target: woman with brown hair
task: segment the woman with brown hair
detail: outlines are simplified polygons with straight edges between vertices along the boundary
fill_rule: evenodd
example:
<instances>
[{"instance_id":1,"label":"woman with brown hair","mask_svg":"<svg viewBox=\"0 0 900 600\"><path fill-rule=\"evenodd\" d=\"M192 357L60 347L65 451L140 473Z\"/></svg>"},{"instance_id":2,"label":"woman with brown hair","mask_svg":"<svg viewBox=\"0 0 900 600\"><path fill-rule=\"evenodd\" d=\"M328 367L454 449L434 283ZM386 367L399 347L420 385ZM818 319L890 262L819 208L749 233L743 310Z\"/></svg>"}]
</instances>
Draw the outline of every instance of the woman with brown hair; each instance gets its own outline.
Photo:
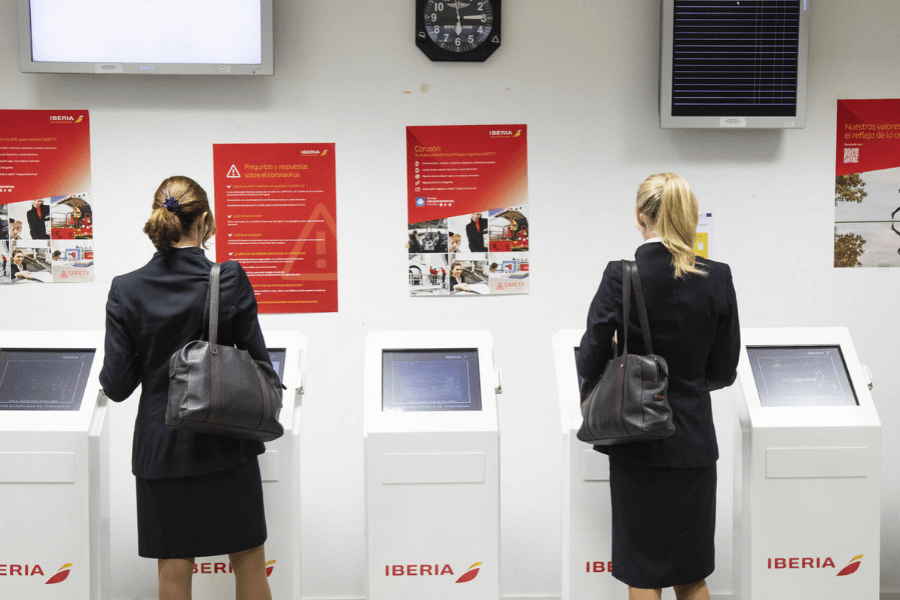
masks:
<instances>
[{"instance_id":1,"label":"woman with brown hair","mask_svg":"<svg viewBox=\"0 0 900 600\"><path fill-rule=\"evenodd\" d=\"M139 555L158 560L159 599L174 600L189 599L195 557L228 554L234 570L237 600L269 600L271 595L266 578L264 544L267 536L258 455L265 451L264 444L166 427L169 357L190 341L200 339L204 329L203 316L212 262L206 258L203 248L216 229L206 193L195 181L178 175L164 180L154 195L151 215L143 229L158 250L144 267L113 279L107 306L105 356L100 378L105 394L115 401L126 400L140 383L142 389L132 449L132 469L136 478ZM222 265L220 287L219 344L244 347L255 360L270 361L257 317L257 304L247 276L238 262L227 262Z\"/></svg>"},{"instance_id":2,"label":"woman with brown hair","mask_svg":"<svg viewBox=\"0 0 900 600\"><path fill-rule=\"evenodd\" d=\"M667 361L669 373L668 397L676 432L666 439L594 448L609 455L612 516L612 575L629 586L629 600L659 600L663 587L673 587L678 600L709 600L705 579L714 569L714 536L718 453L709 392L733 384L739 357L740 337L736 298L729 265L699 258L692 252L698 223L698 204L686 181L671 173L652 175L638 189L635 216L644 241L635 254L648 316L653 351ZM616 350L614 339L624 339L625 327L629 327L629 353L645 354L636 307L632 307L629 324L623 322L621 261L609 262L591 306L577 361L583 394L590 391L601 377L606 364Z\"/></svg>"}]
</instances>

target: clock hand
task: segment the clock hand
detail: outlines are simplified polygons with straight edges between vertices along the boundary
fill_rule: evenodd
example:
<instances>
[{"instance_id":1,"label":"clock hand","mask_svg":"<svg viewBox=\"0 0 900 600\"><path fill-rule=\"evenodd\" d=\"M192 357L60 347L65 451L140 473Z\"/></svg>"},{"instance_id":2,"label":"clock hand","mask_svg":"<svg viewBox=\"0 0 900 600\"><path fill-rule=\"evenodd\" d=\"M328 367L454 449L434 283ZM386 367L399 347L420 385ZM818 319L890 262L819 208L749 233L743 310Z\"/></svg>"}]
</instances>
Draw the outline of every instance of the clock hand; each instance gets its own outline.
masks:
<instances>
[{"instance_id":1,"label":"clock hand","mask_svg":"<svg viewBox=\"0 0 900 600\"><path fill-rule=\"evenodd\" d=\"M459 2L455 2L452 6L454 6L456 11L457 17L457 23L455 29L456 35L461 35L462 29L459 11Z\"/></svg>"},{"instance_id":2,"label":"clock hand","mask_svg":"<svg viewBox=\"0 0 900 600\"><path fill-rule=\"evenodd\" d=\"M483 20L484 17L481 15L468 15L461 17L464 19L472 19Z\"/></svg>"}]
</instances>

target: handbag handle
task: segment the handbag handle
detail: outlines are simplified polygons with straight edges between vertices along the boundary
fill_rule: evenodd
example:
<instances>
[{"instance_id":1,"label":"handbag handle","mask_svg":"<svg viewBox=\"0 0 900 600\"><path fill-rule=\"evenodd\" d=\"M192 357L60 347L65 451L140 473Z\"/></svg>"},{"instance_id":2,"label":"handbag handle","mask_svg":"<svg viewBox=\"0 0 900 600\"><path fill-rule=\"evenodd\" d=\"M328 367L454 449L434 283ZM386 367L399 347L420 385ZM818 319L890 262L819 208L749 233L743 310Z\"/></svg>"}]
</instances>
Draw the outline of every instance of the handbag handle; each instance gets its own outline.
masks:
<instances>
[{"instance_id":1,"label":"handbag handle","mask_svg":"<svg viewBox=\"0 0 900 600\"><path fill-rule=\"evenodd\" d=\"M627 342L630 319L630 299L632 287L635 294L635 302L638 313L646 354L653 354L649 325L649 320L647 314L641 282L636 263L631 261L622 260L623 286L624 348L624 355L628 354Z\"/></svg>"},{"instance_id":2,"label":"handbag handle","mask_svg":"<svg viewBox=\"0 0 900 600\"><path fill-rule=\"evenodd\" d=\"M209 350L211 354L217 354L217 343L219 308L219 290L221 263L214 263L211 269L204 311L204 329L201 341L208 341Z\"/></svg>"}]
</instances>

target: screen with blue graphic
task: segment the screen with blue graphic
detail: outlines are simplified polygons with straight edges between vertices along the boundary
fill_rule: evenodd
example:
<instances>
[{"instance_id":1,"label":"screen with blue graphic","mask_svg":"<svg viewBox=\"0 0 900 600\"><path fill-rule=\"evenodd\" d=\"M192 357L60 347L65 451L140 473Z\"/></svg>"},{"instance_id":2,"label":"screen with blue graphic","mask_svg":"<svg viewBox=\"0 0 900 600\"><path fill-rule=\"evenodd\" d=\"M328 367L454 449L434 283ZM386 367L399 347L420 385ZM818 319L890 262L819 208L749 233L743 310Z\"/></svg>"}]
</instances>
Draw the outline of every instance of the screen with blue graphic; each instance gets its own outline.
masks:
<instances>
[{"instance_id":1,"label":"screen with blue graphic","mask_svg":"<svg viewBox=\"0 0 900 600\"><path fill-rule=\"evenodd\" d=\"M270 349L268 351L271 362L275 371L278 375L279 379L283 381L284 373L284 365L286 354L286 349Z\"/></svg>"},{"instance_id":2,"label":"screen with blue graphic","mask_svg":"<svg viewBox=\"0 0 900 600\"><path fill-rule=\"evenodd\" d=\"M382 410L408 412L478 411L482 410L478 356L477 349L429 349L425 350L383 350L382 388Z\"/></svg>"}]
</instances>

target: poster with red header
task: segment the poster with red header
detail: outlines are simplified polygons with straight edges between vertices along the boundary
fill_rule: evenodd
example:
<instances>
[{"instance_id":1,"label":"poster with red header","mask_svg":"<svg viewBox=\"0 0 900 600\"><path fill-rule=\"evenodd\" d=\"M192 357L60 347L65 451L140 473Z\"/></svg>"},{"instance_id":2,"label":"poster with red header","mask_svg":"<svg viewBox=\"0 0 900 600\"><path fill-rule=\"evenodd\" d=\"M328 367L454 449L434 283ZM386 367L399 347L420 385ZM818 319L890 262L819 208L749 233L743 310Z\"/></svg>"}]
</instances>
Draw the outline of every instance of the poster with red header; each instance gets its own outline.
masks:
<instances>
[{"instance_id":1,"label":"poster with red header","mask_svg":"<svg viewBox=\"0 0 900 600\"><path fill-rule=\"evenodd\" d=\"M407 126L408 232L408 283L411 296L467 296L528 293L530 270L529 255L530 233L527 174L527 125L467 125L463 126Z\"/></svg>"},{"instance_id":2,"label":"poster with red header","mask_svg":"<svg viewBox=\"0 0 900 600\"><path fill-rule=\"evenodd\" d=\"M834 244L834 266L838 268L855 267L900 267L900 99L869 99L865 100L839 100L837 106L837 122Z\"/></svg>"},{"instance_id":3,"label":"poster with red header","mask_svg":"<svg viewBox=\"0 0 900 600\"><path fill-rule=\"evenodd\" d=\"M291 313L338 312L337 271L335 144L215 144L213 148L216 225L216 261L237 260L245 270L254 289L260 313Z\"/></svg>"},{"instance_id":4,"label":"poster with red header","mask_svg":"<svg viewBox=\"0 0 900 600\"><path fill-rule=\"evenodd\" d=\"M0 110L0 285L89 282L94 281L93 212L91 193L89 111L53 110Z\"/></svg>"}]
</instances>

